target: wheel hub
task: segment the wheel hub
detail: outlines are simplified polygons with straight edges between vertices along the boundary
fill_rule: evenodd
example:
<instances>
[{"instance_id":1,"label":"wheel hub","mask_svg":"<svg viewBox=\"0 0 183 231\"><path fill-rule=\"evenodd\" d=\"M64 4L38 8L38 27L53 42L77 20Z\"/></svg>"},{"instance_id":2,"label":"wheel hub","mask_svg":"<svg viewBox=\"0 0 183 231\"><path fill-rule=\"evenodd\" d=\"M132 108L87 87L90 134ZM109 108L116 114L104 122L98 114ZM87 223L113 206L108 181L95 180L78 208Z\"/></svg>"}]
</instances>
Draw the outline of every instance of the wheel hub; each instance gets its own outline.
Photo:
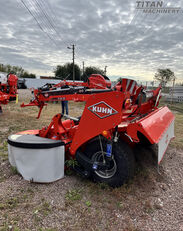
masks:
<instances>
[{"instance_id":1,"label":"wheel hub","mask_svg":"<svg viewBox=\"0 0 183 231\"><path fill-rule=\"evenodd\" d=\"M109 178L113 177L116 172L117 168L117 166L115 161L112 157L108 164L109 165L106 170L96 170L95 173L96 174L100 177L105 178ZM95 162L100 162L105 163L106 161L105 157L103 156L107 154L106 153L102 153L100 150L99 152L97 152L92 156L92 160Z\"/></svg>"}]
</instances>

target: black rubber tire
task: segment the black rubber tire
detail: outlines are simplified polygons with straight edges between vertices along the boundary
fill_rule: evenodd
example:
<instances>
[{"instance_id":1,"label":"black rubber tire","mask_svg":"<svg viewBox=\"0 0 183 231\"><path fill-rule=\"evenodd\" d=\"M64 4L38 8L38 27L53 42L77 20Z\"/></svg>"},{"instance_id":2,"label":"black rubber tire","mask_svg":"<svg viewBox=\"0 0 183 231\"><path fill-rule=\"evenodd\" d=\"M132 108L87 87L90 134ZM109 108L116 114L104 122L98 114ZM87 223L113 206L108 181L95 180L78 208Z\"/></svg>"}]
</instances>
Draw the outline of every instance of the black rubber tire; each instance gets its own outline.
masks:
<instances>
[{"instance_id":1,"label":"black rubber tire","mask_svg":"<svg viewBox=\"0 0 183 231\"><path fill-rule=\"evenodd\" d=\"M96 171L92 172L91 176L95 182L106 183L110 186L113 187L119 187L126 183L129 179L133 177L134 173L135 164L134 155L131 149L127 144L122 141L118 141L120 142L113 144L112 151L113 156L114 154L114 159L115 163L112 165L115 165L115 173L111 174L111 177L107 178L101 176L101 174L96 174L100 172L101 171ZM101 151L101 149L99 139L94 138L94 140L87 144L86 148L84 152L91 160L95 154ZM107 143L105 139L102 139L102 145L105 152Z\"/></svg>"}]
</instances>

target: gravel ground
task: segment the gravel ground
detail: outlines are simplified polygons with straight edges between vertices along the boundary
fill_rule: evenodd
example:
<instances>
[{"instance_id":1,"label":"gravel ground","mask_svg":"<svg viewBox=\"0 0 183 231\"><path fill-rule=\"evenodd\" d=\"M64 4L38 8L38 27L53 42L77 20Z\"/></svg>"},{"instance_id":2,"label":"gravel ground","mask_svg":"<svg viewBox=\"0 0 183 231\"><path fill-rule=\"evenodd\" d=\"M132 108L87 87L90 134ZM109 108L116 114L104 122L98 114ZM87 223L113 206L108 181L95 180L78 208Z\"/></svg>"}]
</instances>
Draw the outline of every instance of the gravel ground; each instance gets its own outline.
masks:
<instances>
[{"instance_id":1,"label":"gravel ground","mask_svg":"<svg viewBox=\"0 0 183 231\"><path fill-rule=\"evenodd\" d=\"M15 170L11 168L7 159L7 148L5 143L2 143L2 137L7 137L13 130L20 129L20 125L21 117L18 127L13 127L16 120L15 115L19 115L12 109L11 114L7 111L16 107L11 103L8 108L4 110L4 114L0 118L1 135L0 160L0 230L48 230L52 231L57 230L97 230L152 231L183 231L183 150L170 146L161 165L158 173L149 150L143 149L143 157L138 165L134 179L126 185L117 189L111 189L105 185L93 183L74 174L67 175L62 179L56 182L48 184L36 184L25 181ZM19 98L21 100L30 96L29 90L21 90ZM25 127L29 121L34 118L34 114L31 118L26 113L21 116L25 118ZM49 106L54 108L54 105Z\"/></svg>"},{"instance_id":2,"label":"gravel ground","mask_svg":"<svg viewBox=\"0 0 183 231\"><path fill-rule=\"evenodd\" d=\"M31 91L32 93L32 90L30 89L19 89L18 92L20 102L21 101L27 99L31 99L32 95Z\"/></svg>"}]
</instances>

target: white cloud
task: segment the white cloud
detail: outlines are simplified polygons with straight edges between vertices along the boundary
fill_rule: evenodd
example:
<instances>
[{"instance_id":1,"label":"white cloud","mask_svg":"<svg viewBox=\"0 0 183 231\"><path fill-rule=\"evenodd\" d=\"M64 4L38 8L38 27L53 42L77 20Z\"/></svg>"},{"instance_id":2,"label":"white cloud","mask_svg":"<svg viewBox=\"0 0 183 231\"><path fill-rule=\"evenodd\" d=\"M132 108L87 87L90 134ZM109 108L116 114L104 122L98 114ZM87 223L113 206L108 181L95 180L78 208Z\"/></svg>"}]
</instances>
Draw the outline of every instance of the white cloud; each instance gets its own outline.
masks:
<instances>
[{"instance_id":1,"label":"white cloud","mask_svg":"<svg viewBox=\"0 0 183 231\"><path fill-rule=\"evenodd\" d=\"M114 76L116 75L137 76L143 79L152 79L157 68L171 68L179 78L183 78L183 54L182 50L183 46L183 14L146 14L135 11L136 1L107 0L103 1L95 0L90 1L84 0L52 0L46 1L24 0L28 7L32 10L43 29L50 35L57 45L57 47L40 29L33 18L28 12L20 1L13 1L7 0L1 3L0 26L0 62L21 66L26 69L33 70L37 73L51 73L56 65L64 63L72 60L72 51L67 49L67 45L74 43L76 44L76 62L80 65L82 61L86 61L86 65L95 65L103 68L106 64L108 67L108 75ZM55 27L56 33L41 13L39 8L36 2L38 2L46 14L48 14L52 23ZM168 1L172 7L183 7L183 3L180 1Z\"/></svg>"}]
</instances>

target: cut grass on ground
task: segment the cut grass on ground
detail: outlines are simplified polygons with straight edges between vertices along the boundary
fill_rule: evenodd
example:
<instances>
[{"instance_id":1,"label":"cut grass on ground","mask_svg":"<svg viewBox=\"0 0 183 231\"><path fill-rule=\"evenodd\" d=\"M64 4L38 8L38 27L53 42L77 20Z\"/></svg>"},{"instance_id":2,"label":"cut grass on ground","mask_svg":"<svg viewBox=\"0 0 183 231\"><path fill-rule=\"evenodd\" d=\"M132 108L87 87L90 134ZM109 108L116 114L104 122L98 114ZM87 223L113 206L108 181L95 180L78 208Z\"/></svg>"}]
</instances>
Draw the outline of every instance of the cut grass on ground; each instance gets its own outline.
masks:
<instances>
[{"instance_id":1,"label":"cut grass on ground","mask_svg":"<svg viewBox=\"0 0 183 231\"><path fill-rule=\"evenodd\" d=\"M163 100L162 99L160 106L162 106L167 105L170 110L174 113L175 117L175 138L172 142L171 140L171 146L176 147L182 149L183 149L183 103L178 103L168 104Z\"/></svg>"}]
</instances>

